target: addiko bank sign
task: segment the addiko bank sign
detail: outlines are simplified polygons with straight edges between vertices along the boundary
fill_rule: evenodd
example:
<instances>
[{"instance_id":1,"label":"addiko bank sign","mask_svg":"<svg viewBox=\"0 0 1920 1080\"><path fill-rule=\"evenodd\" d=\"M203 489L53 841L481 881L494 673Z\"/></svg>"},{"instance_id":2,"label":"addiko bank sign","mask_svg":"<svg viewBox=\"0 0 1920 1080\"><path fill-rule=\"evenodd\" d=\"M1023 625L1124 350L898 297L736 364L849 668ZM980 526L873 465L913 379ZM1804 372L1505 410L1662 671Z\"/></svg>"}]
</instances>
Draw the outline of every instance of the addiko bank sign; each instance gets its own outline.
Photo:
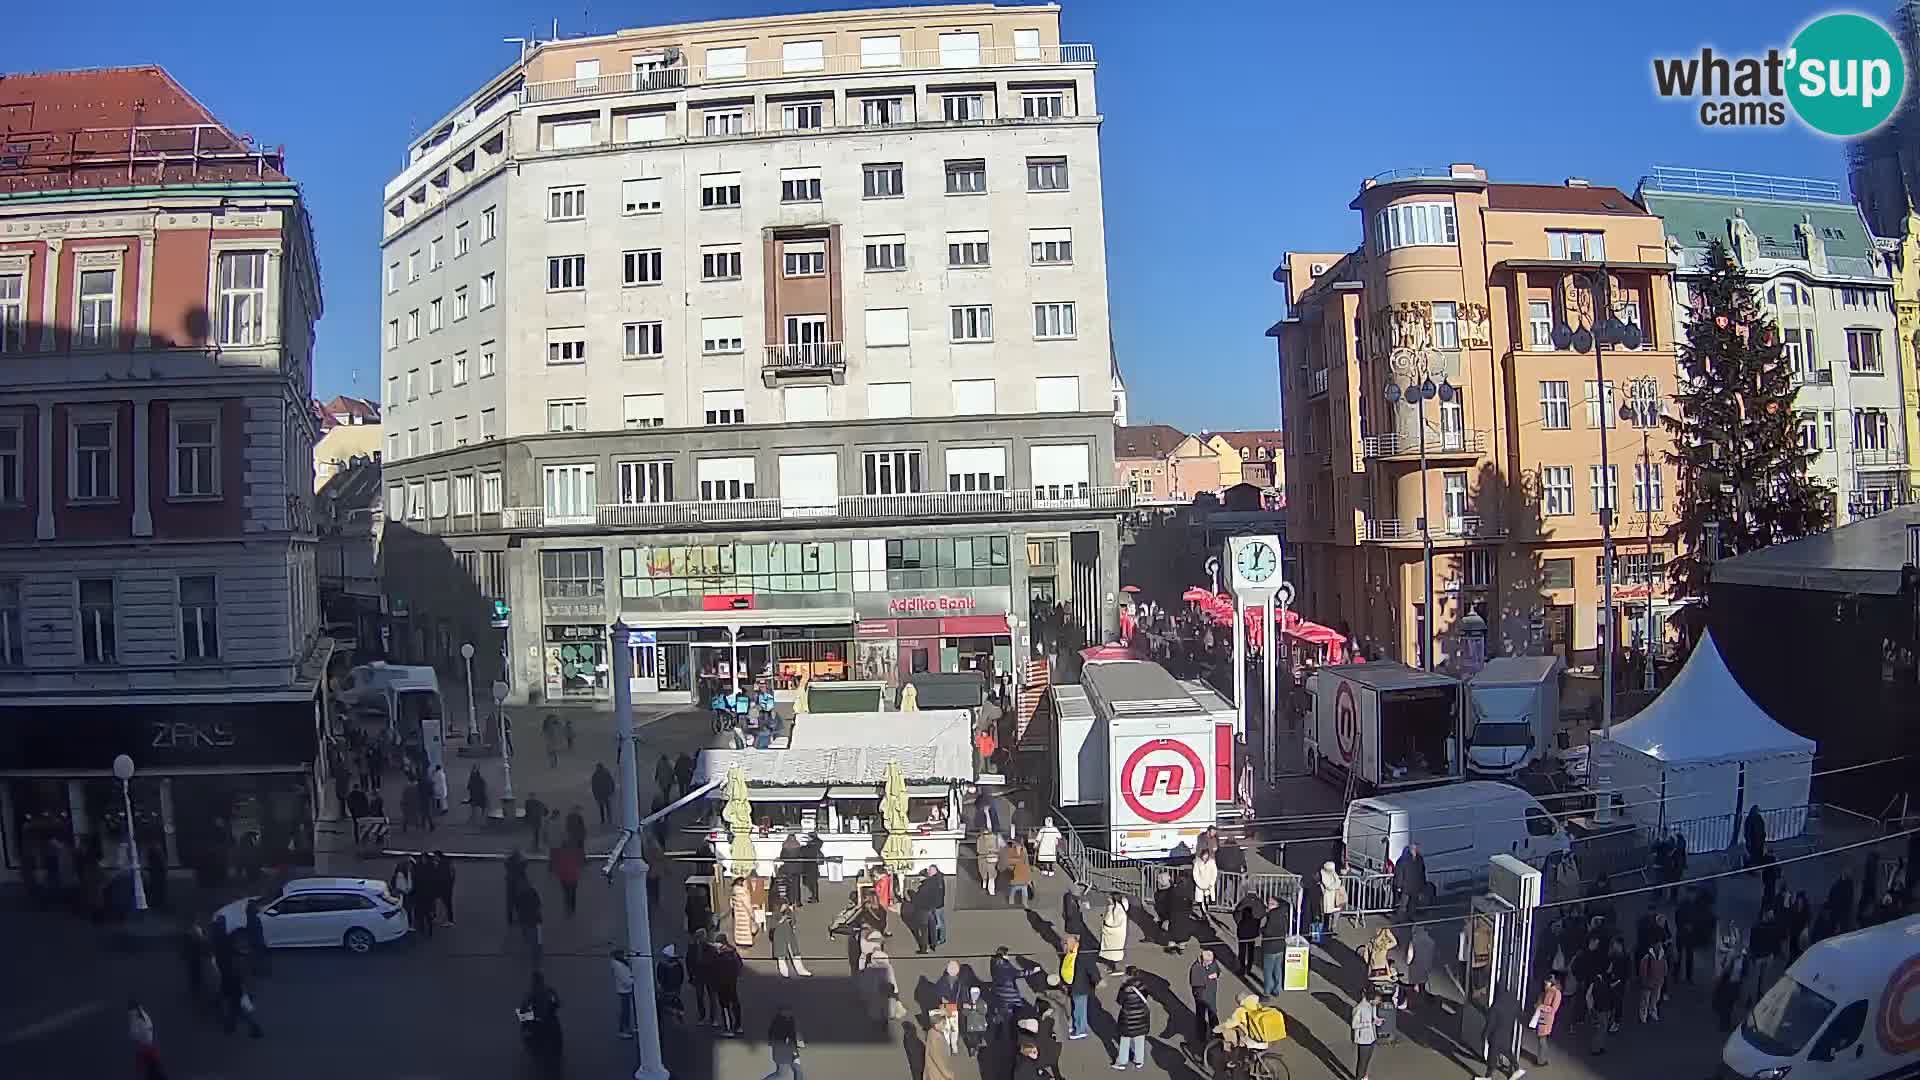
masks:
<instances>
[{"instance_id":1,"label":"addiko bank sign","mask_svg":"<svg viewBox=\"0 0 1920 1080\"><path fill-rule=\"evenodd\" d=\"M863 618L933 618L972 615L1001 615L1011 612L1011 591L1004 587L957 588L944 589L855 593L855 611Z\"/></svg>"}]
</instances>

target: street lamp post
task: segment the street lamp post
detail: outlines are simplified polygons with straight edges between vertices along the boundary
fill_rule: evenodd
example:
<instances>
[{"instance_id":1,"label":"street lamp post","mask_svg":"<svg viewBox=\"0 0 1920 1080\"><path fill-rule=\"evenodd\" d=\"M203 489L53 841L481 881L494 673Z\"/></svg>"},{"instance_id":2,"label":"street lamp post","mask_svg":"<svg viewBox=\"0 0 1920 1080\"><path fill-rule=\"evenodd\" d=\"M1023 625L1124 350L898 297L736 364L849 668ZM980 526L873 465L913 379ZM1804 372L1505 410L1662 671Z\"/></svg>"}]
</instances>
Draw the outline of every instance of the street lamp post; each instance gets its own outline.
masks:
<instances>
[{"instance_id":1,"label":"street lamp post","mask_svg":"<svg viewBox=\"0 0 1920 1080\"><path fill-rule=\"evenodd\" d=\"M649 866L637 852L641 822L637 744L632 707L633 652L630 642L631 630L621 621L611 626L612 667L617 765L619 770L622 836L608 862L608 875L616 871L622 875L627 953L634 979L632 1027L635 1034L638 1065L633 1075L636 1080L668 1080L662 1055L650 932L650 915L646 886Z\"/></svg>"},{"instance_id":2,"label":"street lamp post","mask_svg":"<svg viewBox=\"0 0 1920 1080\"><path fill-rule=\"evenodd\" d=\"M1643 690L1656 689L1657 679L1653 648L1656 624L1653 612L1653 570L1652 521L1656 508L1653 501L1653 473L1650 454L1650 438L1653 428L1666 414L1666 407L1658 392L1658 382L1653 376L1640 376L1630 382L1628 401L1620 407L1620 417L1639 427L1642 433L1640 481L1646 494L1643 509L1645 521L1646 581L1647 593L1643 615L1646 655Z\"/></svg>"},{"instance_id":3,"label":"street lamp post","mask_svg":"<svg viewBox=\"0 0 1920 1080\"><path fill-rule=\"evenodd\" d=\"M464 661L466 681L468 718L467 731L467 740L470 745L478 741L479 734L473 687L473 669L472 664L476 651L475 646L469 642L462 645L460 651Z\"/></svg>"},{"instance_id":4,"label":"street lamp post","mask_svg":"<svg viewBox=\"0 0 1920 1080\"><path fill-rule=\"evenodd\" d=\"M142 913L149 909L142 874L140 855L136 835L130 795L130 784L136 770L134 761L126 753L115 757L112 763L112 772L120 782L126 826L126 840L129 852L129 864L132 877L132 894L134 911Z\"/></svg>"},{"instance_id":5,"label":"street lamp post","mask_svg":"<svg viewBox=\"0 0 1920 1080\"><path fill-rule=\"evenodd\" d=\"M1598 642L1603 681L1602 738L1610 738L1613 710L1613 611L1614 551L1612 525L1616 496L1609 462L1608 447L1610 385L1604 375L1604 348L1609 345L1637 349L1642 339L1640 328L1632 321L1622 321L1616 316L1606 269L1603 262L1595 270L1575 272L1571 279L1586 288L1590 298L1588 325L1573 329L1565 320L1553 328L1551 339L1556 350L1570 348L1579 353L1593 352L1596 366L1596 391L1600 396L1599 468L1602 489L1607 494L1606 505L1600 509L1603 550L1603 618Z\"/></svg>"},{"instance_id":6,"label":"street lamp post","mask_svg":"<svg viewBox=\"0 0 1920 1080\"><path fill-rule=\"evenodd\" d=\"M1408 380L1409 385L1403 390L1398 383L1389 379L1385 385L1384 396L1390 405L1396 405L1403 400L1415 404L1417 412L1421 513L1418 523L1423 546L1424 592L1424 615L1419 644L1422 669L1431 670L1434 664L1433 645L1438 620L1434 609L1433 554L1429 507L1427 445L1424 402L1435 397L1444 402L1452 400L1458 393L1443 373L1436 384L1430 373L1430 359L1426 354L1412 349L1395 350L1389 360L1391 372Z\"/></svg>"}]
</instances>

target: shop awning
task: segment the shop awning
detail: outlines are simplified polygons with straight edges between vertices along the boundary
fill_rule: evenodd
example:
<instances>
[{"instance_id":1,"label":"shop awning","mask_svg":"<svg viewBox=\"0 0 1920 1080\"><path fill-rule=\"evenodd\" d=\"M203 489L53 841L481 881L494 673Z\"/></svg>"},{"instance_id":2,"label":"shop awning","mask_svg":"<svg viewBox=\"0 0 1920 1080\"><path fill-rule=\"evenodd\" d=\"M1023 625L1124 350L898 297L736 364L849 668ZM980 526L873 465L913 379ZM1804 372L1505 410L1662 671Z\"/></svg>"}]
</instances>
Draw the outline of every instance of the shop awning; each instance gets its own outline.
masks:
<instances>
[{"instance_id":1,"label":"shop awning","mask_svg":"<svg viewBox=\"0 0 1920 1080\"><path fill-rule=\"evenodd\" d=\"M722 611L683 611L621 612L621 618L636 629L648 630L667 627L784 626L809 625L851 625L858 619L852 608L767 609L751 608Z\"/></svg>"}]
</instances>

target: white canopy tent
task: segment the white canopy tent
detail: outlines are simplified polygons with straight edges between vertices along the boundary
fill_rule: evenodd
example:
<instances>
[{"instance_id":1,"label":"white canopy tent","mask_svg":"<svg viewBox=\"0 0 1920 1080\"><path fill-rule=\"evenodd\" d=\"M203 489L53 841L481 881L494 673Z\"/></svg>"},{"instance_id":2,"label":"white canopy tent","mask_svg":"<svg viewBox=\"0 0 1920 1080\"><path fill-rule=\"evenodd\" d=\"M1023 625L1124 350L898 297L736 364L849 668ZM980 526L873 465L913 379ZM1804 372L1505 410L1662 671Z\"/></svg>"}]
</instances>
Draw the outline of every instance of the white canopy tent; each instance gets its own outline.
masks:
<instances>
[{"instance_id":1,"label":"white canopy tent","mask_svg":"<svg viewBox=\"0 0 1920 1080\"><path fill-rule=\"evenodd\" d=\"M1613 729L1611 740L1594 739L1590 751L1593 767L1622 805L1624 816L1638 824L1683 832L1690 851L1722 851L1736 842L1743 817L1756 806L1764 813L1769 841L1798 836L1804 829L1816 743L1779 725L1748 696L1730 673L1710 633L1704 637L1670 685L1645 709Z\"/></svg>"}]
</instances>

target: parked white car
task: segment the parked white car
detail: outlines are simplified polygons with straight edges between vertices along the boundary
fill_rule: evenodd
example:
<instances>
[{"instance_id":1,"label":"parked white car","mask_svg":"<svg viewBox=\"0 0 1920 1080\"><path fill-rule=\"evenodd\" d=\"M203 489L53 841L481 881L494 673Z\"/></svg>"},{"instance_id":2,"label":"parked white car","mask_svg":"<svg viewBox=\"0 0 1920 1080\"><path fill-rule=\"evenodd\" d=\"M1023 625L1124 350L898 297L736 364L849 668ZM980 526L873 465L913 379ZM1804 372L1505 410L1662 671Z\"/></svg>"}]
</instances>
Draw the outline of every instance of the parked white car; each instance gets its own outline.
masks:
<instances>
[{"instance_id":1,"label":"parked white car","mask_svg":"<svg viewBox=\"0 0 1920 1080\"><path fill-rule=\"evenodd\" d=\"M262 929L268 948L344 947L351 952L365 954L376 945L403 938L411 929L406 911L384 882L373 879L330 877L294 878L276 895L259 897ZM246 929L248 900L242 898L216 910L212 918L231 932Z\"/></svg>"}]
</instances>

